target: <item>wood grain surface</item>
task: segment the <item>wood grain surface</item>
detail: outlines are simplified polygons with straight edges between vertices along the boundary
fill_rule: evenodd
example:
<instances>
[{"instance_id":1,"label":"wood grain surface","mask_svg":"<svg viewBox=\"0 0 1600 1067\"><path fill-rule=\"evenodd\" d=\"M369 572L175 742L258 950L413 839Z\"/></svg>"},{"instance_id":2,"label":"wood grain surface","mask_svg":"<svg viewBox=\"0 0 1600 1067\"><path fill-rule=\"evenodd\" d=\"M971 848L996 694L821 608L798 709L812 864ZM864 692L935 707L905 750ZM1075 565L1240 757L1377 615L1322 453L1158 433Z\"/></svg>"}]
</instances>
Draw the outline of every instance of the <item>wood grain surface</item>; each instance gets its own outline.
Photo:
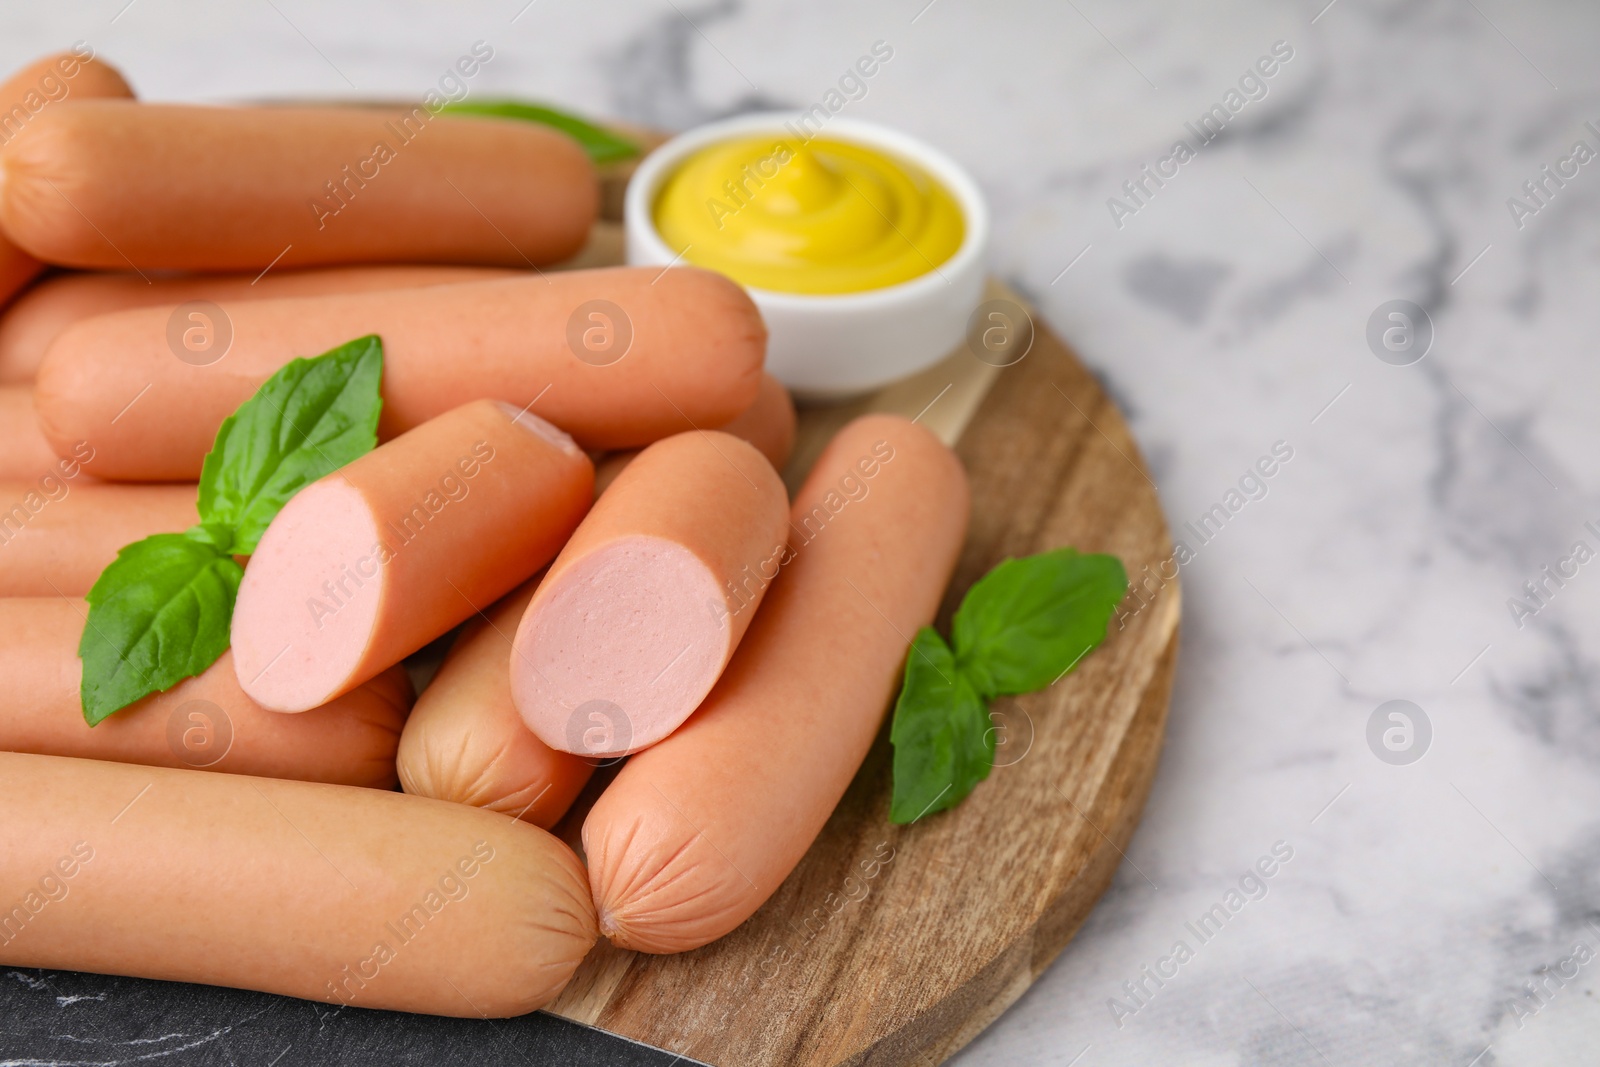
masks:
<instances>
[{"instance_id":1,"label":"wood grain surface","mask_svg":"<svg viewBox=\"0 0 1600 1067\"><path fill-rule=\"evenodd\" d=\"M670 957L635 954L599 944L551 1012L720 1067L938 1064L951 1056L1016 999L1068 943L1108 884L1131 837L1157 765L1177 648L1180 593L1174 580L1126 602L1104 645L1048 691L996 701L1000 765L963 805L902 828L889 824L890 764L887 724L838 808L800 865L759 912L728 937L697 951ZM1171 556L1172 546L1152 482L1119 412L1068 348L1039 322L1030 351L1004 369L981 363L964 346L931 370L857 402L802 411L799 442L784 479L795 488L833 431L865 410L893 411L918 419L957 447L973 485L970 533L937 625L947 634L951 615L969 585L1002 559L1067 546L1119 555L1133 578ZM603 223L581 259L586 266L617 261L622 246L615 226ZM575 842L582 815L606 779L600 775L558 831ZM993 285L989 297L1024 302Z\"/></svg>"}]
</instances>

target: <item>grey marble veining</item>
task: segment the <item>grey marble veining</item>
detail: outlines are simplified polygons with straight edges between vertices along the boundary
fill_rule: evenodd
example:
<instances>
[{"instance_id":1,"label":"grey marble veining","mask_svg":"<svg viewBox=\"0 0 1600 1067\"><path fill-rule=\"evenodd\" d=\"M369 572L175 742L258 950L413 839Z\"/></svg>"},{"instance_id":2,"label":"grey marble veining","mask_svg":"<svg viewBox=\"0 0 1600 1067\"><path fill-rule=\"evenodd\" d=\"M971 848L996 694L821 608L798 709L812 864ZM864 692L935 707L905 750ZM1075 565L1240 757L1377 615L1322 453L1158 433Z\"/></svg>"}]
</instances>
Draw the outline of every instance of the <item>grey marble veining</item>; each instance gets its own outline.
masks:
<instances>
[{"instance_id":1,"label":"grey marble veining","mask_svg":"<svg viewBox=\"0 0 1600 1067\"><path fill-rule=\"evenodd\" d=\"M354 1009L235 990L105 976L0 968L0 1063L8 1067L124 1067L137 1064L191 1064L206 1067L326 1067L332 1063L354 1067L432 1067L439 1064L514 1063L568 1067L701 1067L697 1062L537 1012L514 1020L463 1020Z\"/></svg>"},{"instance_id":2,"label":"grey marble veining","mask_svg":"<svg viewBox=\"0 0 1600 1067\"><path fill-rule=\"evenodd\" d=\"M1587 562L1519 625L1509 604L1581 540L1600 552L1599 384L1600 160L1586 164L1520 221L1507 202L1568 153L1600 117L1600 9L1580 3L1451 0L997 3L576 2L207 5L116 0L5 11L0 60L10 65L81 37L122 66L147 98L212 100L279 95L418 95L475 39L497 50L473 91L520 94L675 129L748 108L814 102L877 39L895 54L848 113L896 124L940 144L973 170L996 208L995 269L1036 301L1118 397L1151 464L1175 530L1209 512L1280 441L1293 454L1185 565L1184 647L1162 767L1126 864L1080 934L1031 992L956 1059L960 1065L1345 1064L1535 1065L1596 1063L1600 1002L1600 560ZM1152 166L1280 40L1294 53L1217 135L1135 205L1122 188ZM1410 367L1380 362L1365 340L1369 316L1395 298L1425 307L1436 330L1431 352ZM1433 730L1427 754L1407 766L1380 761L1366 738L1373 710L1395 698L1421 706ZM1278 841L1292 851L1252 899L1237 888ZM67 1030L100 1002L37 1000ZM1181 941L1190 951L1159 987L1147 976ZM1190 926L1220 903L1228 919L1203 942ZM132 1046L94 1052L104 1062L143 1062Z\"/></svg>"}]
</instances>

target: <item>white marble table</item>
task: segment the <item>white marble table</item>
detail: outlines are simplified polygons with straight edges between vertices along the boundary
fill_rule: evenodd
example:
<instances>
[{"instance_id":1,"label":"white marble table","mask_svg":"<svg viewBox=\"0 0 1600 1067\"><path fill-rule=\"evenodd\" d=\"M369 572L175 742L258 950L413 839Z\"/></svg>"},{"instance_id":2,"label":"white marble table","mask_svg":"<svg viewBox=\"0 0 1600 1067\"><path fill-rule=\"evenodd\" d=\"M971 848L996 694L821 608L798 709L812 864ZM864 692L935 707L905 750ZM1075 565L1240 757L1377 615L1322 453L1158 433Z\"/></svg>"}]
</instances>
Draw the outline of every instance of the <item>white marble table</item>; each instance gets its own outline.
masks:
<instances>
[{"instance_id":1,"label":"white marble table","mask_svg":"<svg viewBox=\"0 0 1600 1067\"><path fill-rule=\"evenodd\" d=\"M997 209L996 270L1033 298L1119 398L1150 460L1174 528L1243 500L1185 567L1185 642L1164 760L1127 862L1085 928L1035 988L956 1060L960 1065L1331 1064L1545 1065L1600 1061L1600 657L1600 563L1569 562L1564 586L1543 576L1581 541L1600 553L1599 162L1581 167L1539 205L1521 191L1581 141L1600 151L1600 12L1591 5L1488 0L1180 3L1042 2L579 3L575 0L459 4L107 1L8 8L0 18L0 67L82 38L123 68L146 98L211 100L282 95L420 96L477 39L496 50L471 91L541 97L580 110L675 128L755 105L814 103L879 39L895 52L847 112L899 125L941 144L976 172ZM1369 316L1397 298L1424 306L1436 333L1425 359L1404 367L1379 360L1365 339ZM1375 708L1395 698L1415 702L1432 726L1425 756L1404 766L1380 759L1367 734ZM1246 89L1221 135L1203 146L1188 129L1279 41L1293 56ZM1107 203L1147 165L1177 172L1116 211ZM1276 445L1293 456L1259 482L1245 476ZM1228 895L1280 841L1275 873ZM1219 903L1227 920L1204 940L1190 927ZM1179 137L1198 149L1186 163L1161 164ZM1522 589L1536 579L1555 592L1540 607Z\"/></svg>"}]
</instances>

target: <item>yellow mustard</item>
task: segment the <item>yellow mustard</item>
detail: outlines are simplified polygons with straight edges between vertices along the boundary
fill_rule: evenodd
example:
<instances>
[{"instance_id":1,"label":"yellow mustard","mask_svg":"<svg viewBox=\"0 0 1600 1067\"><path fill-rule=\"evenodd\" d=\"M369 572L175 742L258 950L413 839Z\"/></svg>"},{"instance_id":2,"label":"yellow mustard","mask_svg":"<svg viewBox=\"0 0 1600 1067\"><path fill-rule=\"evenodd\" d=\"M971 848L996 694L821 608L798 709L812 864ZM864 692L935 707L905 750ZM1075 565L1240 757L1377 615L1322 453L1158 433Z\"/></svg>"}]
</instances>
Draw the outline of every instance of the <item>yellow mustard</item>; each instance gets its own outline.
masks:
<instances>
[{"instance_id":1,"label":"yellow mustard","mask_svg":"<svg viewBox=\"0 0 1600 1067\"><path fill-rule=\"evenodd\" d=\"M954 255L965 237L961 209L950 191L918 165L873 148L829 138L798 139L774 134L712 144L689 158L665 181L654 206L656 228L666 243L687 262L723 273L744 285L773 291L808 294L854 293L894 285L934 271Z\"/></svg>"}]
</instances>

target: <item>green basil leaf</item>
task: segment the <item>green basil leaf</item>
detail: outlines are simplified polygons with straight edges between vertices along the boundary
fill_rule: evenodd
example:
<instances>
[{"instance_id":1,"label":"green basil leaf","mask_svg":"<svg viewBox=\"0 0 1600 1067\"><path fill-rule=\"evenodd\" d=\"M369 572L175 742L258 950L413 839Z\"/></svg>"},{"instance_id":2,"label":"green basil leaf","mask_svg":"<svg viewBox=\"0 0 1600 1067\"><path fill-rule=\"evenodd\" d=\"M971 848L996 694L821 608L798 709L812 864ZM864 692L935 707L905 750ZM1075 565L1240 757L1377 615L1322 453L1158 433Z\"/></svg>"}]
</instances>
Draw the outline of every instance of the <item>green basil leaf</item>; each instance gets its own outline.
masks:
<instances>
[{"instance_id":1,"label":"green basil leaf","mask_svg":"<svg viewBox=\"0 0 1600 1067\"><path fill-rule=\"evenodd\" d=\"M1104 640L1108 622L1127 590L1127 577L1121 561L1110 555L1078 553L1074 548L1063 549L1001 563L971 587L953 619L952 638L958 668L984 698L1032 692L1049 686Z\"/></svg>"},{"instance_id":2,"label":"green basil leaf","mask_svg":"<svg viewBox=\"0 0 1600 1067\"><path fill-rule=\"evenodd\" d=\"M910 823L930 812L945 810L961 802L990 772L994 759L995 739L986 703L958 668L951 650L932 627L923 627L916 635L907 658L903 685L895 707L891 733L893 749L893 794L889 818L896 824Z\"/></svg>"},{"instance_id":3,"label":"green basil leaf","mask_svg":"<svg viewBox=\"0 0 1600 1067\"><path fill-rule=\"evenodd\" d=\"M184 535L196 541L211 546L226 555L234 542L234 532L232 527L225 524L206 524L202 523L185 531Z\"/></svg>"},{"instance_id":4,"label":"green basil leaf","mask_svg":"<svg viewBox=\"0 0 1600 1067\"><path fill-rule=\"evenodd\" d=\"M379 392L383 362L382 341L374 334L348 342L314 359L296 359L279 370L219 428L213 447L204 460L199 486L199 514L205 527L232 529L231 540L218 546L234 554L251 554L261 534L286 501L305 486L371 450L376 445L376 429L382 404Z\"/></svg>"},{"instance_id":5,"label":"green basil leaf","mask_svg":"<svg viewBox=\"0 0 1600 1067\"><path fill-rule=\"evenodd\" d=\"M88 593L90 610L78 651L83 663L80 697L85 720L92 726L150 693L162 691L209 668L229 648L231 617L243 571L232 556L254 552L259 537L284 503L304 486L373 449L381 406L382 344L377 336L367 336L340 346L314 359L296 359L272 376L222 425L204 462L199 487L200 524L183 534L159 534L123 548Z\"/></svg>"},{"instance_id":6,"label":"green basil leaf","mask_svg":"<svg viewBox=\"0 0 1600 1067\"><path fill-rule=\"evenodd\" d=\"M604 165L634 158L640 154L640 147L635 142L573 115L546 107L516 100L473 101L450 104L441 109L444 113L480 116L533 122L560 130L577 140L596 165Z\"/></svg>"},{"instance_id":7,"label":"green basil leaf","mask_svg":"<svg viewBox=\"0 0 1600 1067\"><path fill-rule=\"evenodd\" d=\"M235 560L206 538L171 533L154 535L123 548L88 593L89 614L78 651L83 661L81 700L85 720L92 726L150 693L162 691L212 665L229 646L231 617L242 570Z\"/></svg>"}]
</instances>

